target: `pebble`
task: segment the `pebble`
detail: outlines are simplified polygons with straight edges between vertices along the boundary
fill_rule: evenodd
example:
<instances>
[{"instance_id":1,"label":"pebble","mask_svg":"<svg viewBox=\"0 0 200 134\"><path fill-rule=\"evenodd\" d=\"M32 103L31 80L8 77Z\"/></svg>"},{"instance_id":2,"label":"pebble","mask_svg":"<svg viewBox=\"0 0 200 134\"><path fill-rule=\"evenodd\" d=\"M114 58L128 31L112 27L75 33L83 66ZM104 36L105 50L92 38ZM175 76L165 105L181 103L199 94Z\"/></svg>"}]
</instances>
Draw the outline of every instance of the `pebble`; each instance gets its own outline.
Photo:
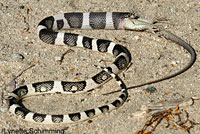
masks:
<instances>
[{"instance_id":1,"label":"pebble","mask_svg":"<svg viewBox=\"0 0 200 134\"><path fill-rule=\"evenodd\" d=\"M171 65L174 66L180 63L180 61L173 61L172 60Z\"/></svg>"},{"instance_id":2,"label":"pebble","mask_svg":"<svg viewBox=\"0 0 200 134\"><path fill-rule=\"evenodd\" d=\"M55 61L61 61L62 57L61 59L62 56L56 56L55 59Z\"/></svg>"},{"instance_id":3,"label":"pebble","mask_svg":"<svg viewBox=\"0 0 200 134\"><path fill-rule=\"evenodd\" d=\"M24 9L25 7L26 6L22 5L18 7L21 9Z\"/></svg>"},{"instance_id":4,"label":"pebble","mask_svg":"<svg viewBox=\"0 0 200 134\"><path fill-rule=\"evenodd\" d=\"M136 35L136 36L133 37L134 40L139 40L140 38L140 37Z\"/></svg>"},{"instance_id":5,"label":"pebble","mask_svg":"<svg viewBox=\"0 0 200 134\"><path fill-rule=\"evenodd\" d=\"M21 61L25 58L24 57L23 55L18 53L14 53L14 55L13 53L11 57L13 61Z\"/></svg>"},{"instance_id":6,"label":"pebble","mask_svg":"<svg viewBox=\"0 0 200 134\"><path fill-rule=\"evenodd\" d=\"M156 92L157 89L155 87L151 86L148 87L144 90L149 93L153 93Z\"/></svg>"},{"instance_id":7,"label":"pebble","mask_svg":"<svg viewBox=\"0 0 200 134\"><path fill-rule=\"evenodd\" d=\"M172 61L171 63L172 65L176 65L176 61Z\"/></svg>"},{"instance_id":8,"label":"pebble","mask_svg":"<svg viewBox=\"0 0 200 134\"><path fill-rule=\"evenodd\" d=\"M7 46L9 45L5 44L0 44L0 50L6 47Z\"/></svg>"}]
</instances>

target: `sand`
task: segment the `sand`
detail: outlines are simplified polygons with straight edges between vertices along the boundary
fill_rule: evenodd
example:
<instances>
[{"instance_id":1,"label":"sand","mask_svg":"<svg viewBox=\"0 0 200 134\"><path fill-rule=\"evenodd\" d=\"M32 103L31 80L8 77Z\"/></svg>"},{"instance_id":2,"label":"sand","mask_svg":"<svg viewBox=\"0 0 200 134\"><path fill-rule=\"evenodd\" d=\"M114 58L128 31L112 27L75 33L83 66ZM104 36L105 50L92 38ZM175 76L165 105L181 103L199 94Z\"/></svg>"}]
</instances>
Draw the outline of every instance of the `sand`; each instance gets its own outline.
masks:
<instances>
[{"instance_id":1,"label":"sand","mask_svg":"<svg viewBox=\"0 0 200 134\"><path fill-rule=\"evenodd\" d=\"M199 20L200 16L200 0L195 0L191 1L187 0L148 0L144 1L140 0L120 0L116 1L112 0L64 0L60 1L46 0L37 0L33 1L27 0L0 0L0 57L0 87L1 91L11 80L23 70L33 64L36 65L28 70L16 79L17 86L30 83L48 80L66 80L71 81L87 79L95 74L99 69L95 68L93 64L105 66L110 62L99 63L100 58L106 61L114 60L112 56L108 54L102 54L80 48L73 48L66 46L54 46L46 44L40 41L36 33L37 24L44 18L51 15L68 12L122 11L135 12L145 19L152 19L157 17L170 19L165 23L158 24L190 43L197 53L197 61L188 71L172 79L136 89L130 90L128 101L120 108L107 114L99 116L89 121L81 122L74 124L48 125L41 125L23 121L7 112L0 112L0 133L6 134L10 132L15 133L19 132L24 133L28 131L34 133L60 133L64 131L67 134L132 134L141 129L145 123L149 118L145 117L137 118L132 115L143 105L168 100L166 101L195 96L200 97L200 70L198 54L200 50L200 24ZM95 38L108 39L126 46L131 51L133 64L127 71L120 75L128 87L160 78L176 72L185 66L190 61L190 55L181 47L169 41L147 32L100 30L71 30L70 32L84 35ZM98 106L116 99L119 93L103 96L102 94L120 89L113 80L100 87L90 93L74 95L47 95L28 98L24 101L25 106L34 111L45 113L60 114L80 111ZM172 134L187 133L185 130L171 126L166 129L166 121L162 121L153 133L158 134ZM200 101L196 101L193 105L182 108L187 111L192 119L196 122L200 122ZM65 55L64 59L61 66L55 58L60 56L69 49L73 50ZM190 132L196 134L200 134L200 125L194 125ZM145 93L144 89L151 86L157 90L153 93Z\"/></svg>"}]
</instances>

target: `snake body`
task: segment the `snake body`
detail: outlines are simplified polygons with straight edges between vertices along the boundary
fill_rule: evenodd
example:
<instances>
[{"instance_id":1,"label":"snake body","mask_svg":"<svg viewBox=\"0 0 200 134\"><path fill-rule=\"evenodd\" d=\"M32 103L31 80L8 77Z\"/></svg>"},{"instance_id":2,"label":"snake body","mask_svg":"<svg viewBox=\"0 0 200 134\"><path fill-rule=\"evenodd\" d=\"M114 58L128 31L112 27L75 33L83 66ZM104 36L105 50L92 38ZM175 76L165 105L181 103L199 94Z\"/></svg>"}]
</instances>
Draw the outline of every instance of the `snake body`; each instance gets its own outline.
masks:
<instances>
[{"instance_id":1,"label":"snake body","mask_svg":"<svg viewBox=\"0 0 200 134\"><path fill-rule=\"evenodd\" d=\"M67 29L111 29L140 30L144 30L149 29L148 25L145 21L144 25L137 24L136 22L141 20L131 13L127 12L97 12L85 13L77 12L68 13L60 14L54 16L50 16L42 20L39 24L37 28L37 32L40 39L44 42L48 44L59 45L65 45L81 47L104 53L109 53L114 55L115 59L113 63L109 66L104 68L98 73L92 77L86 80L76 82L56 81L48 81L40 82L22 86L18 88L13 91L10 100L9 111L19 117L27 121L38 123L46 124L67 123L72 123L78 121L82 121L117 108L121 106L126 100L128 96L127 90L133 88L142 86L162 81L179 75L189 69L194 63L196 59L196 54L194 49L188 44L180 38L166 30L160 30L162 36L178 44L186 49L190 53L191 57L189 64L179 71L173 74L160 79L127 88L123 82L118 76L119 73L126 69L130 65L131 59L131 55L127 48L121 45L108 40L100 39L96 39L71 33L57 32L58 30ZM116 100L109 104L92 109L83 111L83 112L72 113L61 115L55 115L36 113L33 112L20 105L19 101L24 99L26 97L43 94L54 93L72 94L86 92L98 87L102 85L112 79L113 77L121 87L121 94ZM126 21L128 18L137 20L134 22Z\"/></svg>"},{"instance_id":2,"label":"snake body","mask_svg":"<svg viewBox=\"0 0 200 134\"><path fill-rule=\"evenodd\" d=\"M73 122L86 120L92 117L109 111L117 108L122 105L127 98L128 94L126 87L121 80L117 75L122 71L127 68L131 61L131 55L127 48L121 45L108 40L91 38L75 34L70 33L56 32L57 30L66 29L122 29L123 22L124 18L130 17L133 15L130 13L108 12L82 13L77 13L66 13L48 17L42 20L39 24L37 30L38 35L41 40L46 43L56 45L65 45L81 47L97 51L104 53L108 53L113 54L116 58L112 64L101 71L89 79L81 81L76 82L56 81L48 81L40 82L22 86L18 88L13 91L12 99L10 99L10 104L9 111L12 113L25 120L36 123L52 124L59 123L73 123ZM26 97L42 94L53 93L58 93L69 94L80 93L85 92L100 86L106 82L112 79L114 77L121 88L121 94L116 100L109 104L92 109L81 112L67 114L61 115L52 115L37 113L32 112L27 109L19 104L19 101Z\"/></svg>"}]
</instances>

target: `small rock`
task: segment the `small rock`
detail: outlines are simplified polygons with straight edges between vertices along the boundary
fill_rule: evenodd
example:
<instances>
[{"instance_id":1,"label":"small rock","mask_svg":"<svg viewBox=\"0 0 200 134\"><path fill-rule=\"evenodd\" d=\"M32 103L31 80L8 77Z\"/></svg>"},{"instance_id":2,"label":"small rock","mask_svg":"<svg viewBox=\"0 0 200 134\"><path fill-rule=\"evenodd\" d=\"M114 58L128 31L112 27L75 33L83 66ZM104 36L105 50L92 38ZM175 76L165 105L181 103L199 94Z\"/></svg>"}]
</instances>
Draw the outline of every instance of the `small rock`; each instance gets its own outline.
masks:
<instances>
[{"instance_id":1,"label":"small rock","mask_svg":"<svg viewBox=\"0 0 200 134\"><path fill-rule=\"evenodd\" d=\"M136 35L136 36L133 37L134 40L139 40L140 38L140 37Z\"/></svg>"},{"instance_id":2,"label":"small rock","mask_svg":"<svg viewBox=\"0 0 200 134\"><path fill-rule=\"evenodd\" d=\"M171 63L173 66L176 65L176 61L172 61Z\"/></svg>"},{"instance_id":3,"label":"small rock","mask_svg":"<svg viewBox=\"0 0 200 134\"><path fill-rule=\"evenodd\" d=\"M13 61L21 61L25 58L24 57L22 54L16 53L14 55L13 53L11 57Z\"/></svg>"},{"instance_id":4,"label":"small rock","mask_svg":"<svg viewBox=\"0 0 200 134\"><path fill-rule=\"evenodd\" d=\"M55 59L55 61L61 61L62 57L63 56L56 56Z\"/></svg>"},{"instance_id":5,"label":"small rock","mask_svg":"<svg viewBox=\"0 0 200 134\"><path fill-rule=\"evenodd\" d=\"M7 46L9 45L5 44L0 44L0 50L6 47Z\"/></svg>"},{"instance_id":6,"label":"small rock","mask_svg":"<svg viewBox=\"0 0 200 134\"><path fill-rule=\"evenodd\" d=\"M157 89L155 87L151 86L148 87L144 90L149 93L153 93L156 92Z\"/></svg>"},{"instance_id":7,"label":"small rock","mask_svg":"<svg viewBox=\"0 0 200 134\"><path fill-rule=\"evenodd\" d=\"M24 9L25 7L26 6L22 5L18 7L21 9Z\"/></svg>"}]
</instances>

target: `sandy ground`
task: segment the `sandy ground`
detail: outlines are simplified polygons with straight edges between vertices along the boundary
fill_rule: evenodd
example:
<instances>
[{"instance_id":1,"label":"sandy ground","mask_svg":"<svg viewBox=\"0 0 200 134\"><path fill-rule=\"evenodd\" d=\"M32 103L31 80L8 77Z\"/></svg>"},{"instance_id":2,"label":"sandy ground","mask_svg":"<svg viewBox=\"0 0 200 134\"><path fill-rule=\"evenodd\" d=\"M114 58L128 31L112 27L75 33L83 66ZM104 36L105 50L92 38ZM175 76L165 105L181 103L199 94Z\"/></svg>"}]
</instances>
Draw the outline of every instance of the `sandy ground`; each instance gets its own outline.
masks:
<instances>
[{"instance_id":1,"label":"sandy ground","mask_svg":"<svg viewBox=\"0 0 200 134\"><path fill-rule=\"evenodd\" d=\"M42 43L38 38L36 34L36 29L37 25L44 17L60 13L76 11L84 12L99 11L124 11L135 12L142 17L149 19L158 17L170 19L167 23L160 24L170 31L179 36L191 44L198 54L200 50L200 0L119 0L116 2L113 0L66 0L59 1L47 0L0 0L0 82L1 89L16 75L21 71L34 63L36 65L27 71L16 80L18 86L25 84L47 80L67 80L71 81L87 79L96 73L100 69L95 68L93 64L104 65L110 63L99 63L98 59L113 60L112 56L105 54L101 54L79 48L71 48L73 52L68 53L65 57L61 66L54 58L61 55L71 47L53 46ZM132 134L141 129L145 123L147 119L146 117L140 118L136 118L132 115L143 105L160 101L177 99L186 97L199 96L200 84L200 62L197 56L197 60L194 66L183 74L175 78L151 85L156 88L156 92L150 94L143 91L147 86L128 91L130 94L127 102L120 108L108 114L99 116L91 120L74 124L48 125L39 125L20 120L7 112L0 112L0 133L8 134L12 129L14 133L27 131L37 133L47 130L61 130L65 129L65 134ZM189 54L181 47L173 43L146 32L124 31L102 30L73 30L72 32L96 38L108 39L116 42L120 42L132 52L133 64L124 74L124 76L120 75L124 80L128 87L160 78L173 73L184 67L188 62L190 58ZM52 95L38 96L27 98L24 102L27 107L34 111L45 113L59 114L79 111L98 106L114 100L119 94L115 94L104 96L101 94L116 90L119 88L115 82L116 81L112 81L90 93L71 96L69 95ZM200 122L200 101L195 101L194 105L183 108L189 113L191 119L198 123ZM153 133L166 134L171 134L188 133L179 128L173 127L166 128L166 123L162 122ZM200 134L200 125L196 125L191 130L191 134ZM21 54L25 59L20 59ZM136 90L143 92L134 92ZM54 133L57 131L48 131Z\"/></svg>"}]
</instances>

